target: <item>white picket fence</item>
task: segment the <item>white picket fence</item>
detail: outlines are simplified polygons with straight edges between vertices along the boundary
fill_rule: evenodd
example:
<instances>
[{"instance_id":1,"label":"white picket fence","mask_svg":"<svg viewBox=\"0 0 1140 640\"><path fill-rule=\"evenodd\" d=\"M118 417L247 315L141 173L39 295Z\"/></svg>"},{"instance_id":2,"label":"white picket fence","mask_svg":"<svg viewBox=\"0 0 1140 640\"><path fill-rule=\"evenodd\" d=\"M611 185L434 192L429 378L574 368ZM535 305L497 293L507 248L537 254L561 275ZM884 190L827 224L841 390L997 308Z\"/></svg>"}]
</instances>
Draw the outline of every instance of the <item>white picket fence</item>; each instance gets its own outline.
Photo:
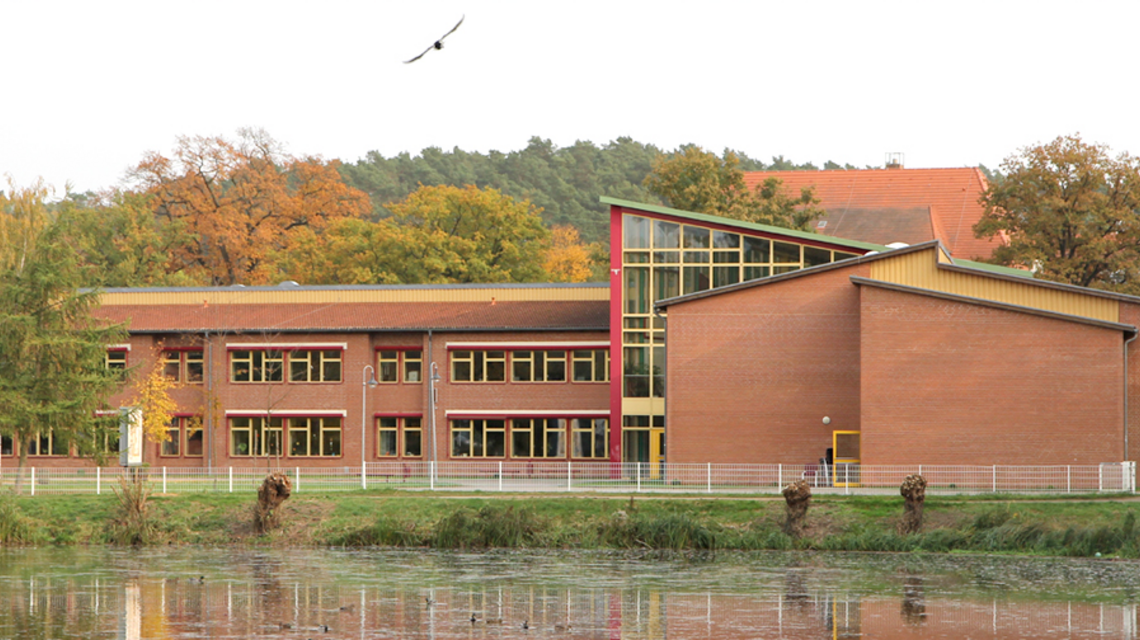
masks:
<instances>
[{"instance_id":1,"label":"white picket fence","mask_svg":"<svg viewBox=\"0 0 1140 640\"><path fill-rule=\"evenodd\" d=\"M167 494L255 492L269 471L282 471L290 477L295 492L328 492L367 489L391 489L494 492L775 494L792 481L807 480L818 494L893 494L907 475L920 474L928 481L927 494L983 494L987 493L1042 494L1135 493L1136 483L1135 462L1109 463L1092 466L912 466L739 464L668 464L589 462L499 462L449 461L445 462L377 462L355 467L317 468L288 467L202 468L149 467L133 470L144 477L153 491ZM24 469L20 492L26 495L111 493L127 471L119 467L69 469L32 467ZM11 466L0 469L0 487L15 489L19 471Z\"/></svg>"}]
</instances>

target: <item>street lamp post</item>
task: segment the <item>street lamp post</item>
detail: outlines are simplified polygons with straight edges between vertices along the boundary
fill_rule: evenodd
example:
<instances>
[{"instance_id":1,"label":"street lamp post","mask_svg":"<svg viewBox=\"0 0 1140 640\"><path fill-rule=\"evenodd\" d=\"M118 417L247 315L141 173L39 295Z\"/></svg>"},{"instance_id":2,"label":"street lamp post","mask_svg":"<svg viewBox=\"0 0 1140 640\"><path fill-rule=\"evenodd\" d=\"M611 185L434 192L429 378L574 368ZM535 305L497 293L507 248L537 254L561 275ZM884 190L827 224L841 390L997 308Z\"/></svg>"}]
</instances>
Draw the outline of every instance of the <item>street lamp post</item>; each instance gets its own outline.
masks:
<instances>
[{"instance_id":1,"label":"street lamp post","mask_svg":"<svg viewBox=\"0 0 1140 640\"><path fill-rule=\"evenodd\" d=\"M438 392L436 388L436 383L442 380L437 363L432 362L430 366L429 387L430 413L429 430L430 428L431 455L430 462L436 462L436 410L438 397Z\"/></svg>"},{"instance_id":2,"label":"street lamp post","mask_svg":"<svg viewBox=\"0 0 1140 640\"><path fill-rule=\"evenodd\" d=\"M361 453L361 481L362 489L366 489L366 434L367 426L366 405L367 389L376 387L379 384L375 377L375 368L371 365L365 365L362 371L362 400L361 423L361 441L360 445Z\"/></svg>"}]
</instances>

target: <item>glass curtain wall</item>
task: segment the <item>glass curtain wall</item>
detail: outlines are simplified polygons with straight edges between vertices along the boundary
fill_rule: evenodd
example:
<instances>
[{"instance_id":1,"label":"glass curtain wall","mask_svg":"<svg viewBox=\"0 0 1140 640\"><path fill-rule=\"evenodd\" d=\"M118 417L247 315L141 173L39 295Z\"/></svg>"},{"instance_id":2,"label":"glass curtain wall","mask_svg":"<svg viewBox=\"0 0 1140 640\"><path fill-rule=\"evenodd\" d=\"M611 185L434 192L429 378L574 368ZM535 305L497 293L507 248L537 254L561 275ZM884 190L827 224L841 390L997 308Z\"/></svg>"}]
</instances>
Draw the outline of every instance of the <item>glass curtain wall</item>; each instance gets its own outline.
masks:
<instances>
[{"instance_id":1,"label":"glass curtain wall","mask_svg":"<svg viewBox=\"0 0 1140 640\"><path fill-rule=\"evenodd\" d=\"M665 377L664 321L653 314L653 305L656 301L854 257L859 254L838 251L698 225L626 214L623 218L622 364L623 370L622 391L623 399L642 399L663 398ZM633 452L626 452L626 460L637 460ZM661 423L655 416L651 424Z\"/></svg>"}]
</instances>

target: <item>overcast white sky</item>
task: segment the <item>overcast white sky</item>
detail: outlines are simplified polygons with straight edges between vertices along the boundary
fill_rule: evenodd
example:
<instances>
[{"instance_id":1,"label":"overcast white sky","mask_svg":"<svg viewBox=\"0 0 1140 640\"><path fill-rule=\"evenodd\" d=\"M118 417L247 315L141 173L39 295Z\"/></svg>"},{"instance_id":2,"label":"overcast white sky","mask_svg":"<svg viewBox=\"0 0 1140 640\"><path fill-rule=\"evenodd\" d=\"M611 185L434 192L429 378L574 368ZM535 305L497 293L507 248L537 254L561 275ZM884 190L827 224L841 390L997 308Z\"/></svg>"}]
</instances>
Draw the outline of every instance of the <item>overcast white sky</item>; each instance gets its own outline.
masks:
<instances>
[{"instance_id":1,"label":"overcast white sky","mask_svg":"<svg viewBox=\"0 0 1140 640\"><path fill-rule=\"evenodd\" d=\"M1075 132L1120 152L1140 153L1139 2L984 2L624 1L516 2L482 0L404 1L248 1L0 0L5 32L0 39L0 171L24 186L41 177L59 190L69 180L77 192L115 186L146 151L170 152L178 135L234 135L239 127L262 127L292 152L354 162L373 149L387 156L430 146L478 151L521 149L532 135L566 146L583 139L602 144L622 135L669 149L690 141L718 152L729 146L756 157L880 166L886 152L903 152L908 167L995 166L1019 148ZM412 64L404 64L465 16L465 22L443 48Z\"/></svg>"}]
</instances>

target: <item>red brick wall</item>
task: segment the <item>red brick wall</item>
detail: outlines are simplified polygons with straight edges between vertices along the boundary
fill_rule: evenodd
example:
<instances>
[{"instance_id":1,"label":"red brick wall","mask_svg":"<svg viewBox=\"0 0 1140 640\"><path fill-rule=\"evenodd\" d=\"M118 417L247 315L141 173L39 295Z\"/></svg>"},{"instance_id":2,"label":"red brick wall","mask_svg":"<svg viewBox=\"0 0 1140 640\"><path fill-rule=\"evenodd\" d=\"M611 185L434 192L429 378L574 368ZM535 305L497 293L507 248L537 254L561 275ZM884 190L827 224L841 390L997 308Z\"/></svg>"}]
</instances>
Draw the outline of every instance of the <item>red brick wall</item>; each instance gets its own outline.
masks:
<instances>
[{"instance_id":1,"label":"red brick wall","mask_svg":"<svg viewBox=\"0 0 1140 640\"><path fill-rule=\"evenodd\" d=\"M608 341L609 335L604 332L537 332L533 333L435 333L432 338L432 354L443 380L438 386L439 396L436 417L436 460L447 460L450 456L447 411L484 412L507 411L608 411L610 407L610 387L608 383L511 383L510 361L508 353L506 383L476 383L452 382L448 343L479 343L502 344L504 349L526 342L557 342ZM426 439L428 416L425 410L424 426Z\"/></svg>"},{"instance_id":2,"label":"red brick wall","mask_svg":"<svg viewBox=\"0 0 1140 640\"><path fill-rule=\"evenodd\" d=\"M1140 460L1140 339L1132 341L1128 346L1128 450L1127 460L1135 461ZM1140 327L1140 304L1121 302L1119 322Z\"/></svg>"},{"instance_id":3,"label":"red brick wall","mask_svg":"<svg viewBox=\"0 0 1140 640\"><path fill-rule=\"evenodd\" d=\"M862 463L874 465L921 464L981 465L1069 465L1119 461L1122 457L1122 341L1121 332L1028 314L861 286Z\"/></svg>"},{"instance_id":4,"label":"red brick wall","mask_svg":"<svg viewBox=\"0 0 1140 640\"><path fill-rule=\"evenodd\" d=\"M667 322L667 387L666 414L667 458L668 462L761 463L807 464L816 462L832 444L832 430L859 430L859 290L848 279L853 275L868 276L869 266L858 265L799 277L670 307ZM823 416L831 417L831 425L822 425Z\"/></svg>"}]
</instances>

